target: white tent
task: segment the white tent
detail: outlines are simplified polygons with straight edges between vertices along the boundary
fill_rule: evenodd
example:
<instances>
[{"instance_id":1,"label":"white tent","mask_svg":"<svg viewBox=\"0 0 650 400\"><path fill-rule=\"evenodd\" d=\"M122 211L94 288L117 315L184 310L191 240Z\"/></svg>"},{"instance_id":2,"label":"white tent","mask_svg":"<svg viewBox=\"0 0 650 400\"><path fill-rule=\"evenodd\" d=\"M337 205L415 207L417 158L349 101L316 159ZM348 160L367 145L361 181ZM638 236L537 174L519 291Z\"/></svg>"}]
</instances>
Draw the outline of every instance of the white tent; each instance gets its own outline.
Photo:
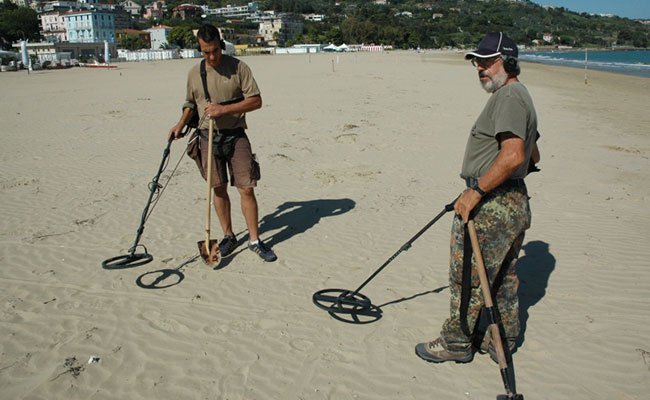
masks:
<instances>
[{"instance_id":1,"label":"white tent","mask_svg":"<svg viewBox=\"0 0 650 400\"><path fill-rule=\"evenodd\" d=\"M335 45L331 43L330 44L322 49L325 51L338 51L338 47Z\"/></svg>"},{"instance_id":2,"label":"white tent","mask_svg":"<svg viewBox=\"0 0 650 400\"><path fill-rule=\"evenodd\" d=\"M337 51L347 51L345 52L349 51L349 47L344 43L342 45L338 46Z\"/></svg>"}]
</instances>

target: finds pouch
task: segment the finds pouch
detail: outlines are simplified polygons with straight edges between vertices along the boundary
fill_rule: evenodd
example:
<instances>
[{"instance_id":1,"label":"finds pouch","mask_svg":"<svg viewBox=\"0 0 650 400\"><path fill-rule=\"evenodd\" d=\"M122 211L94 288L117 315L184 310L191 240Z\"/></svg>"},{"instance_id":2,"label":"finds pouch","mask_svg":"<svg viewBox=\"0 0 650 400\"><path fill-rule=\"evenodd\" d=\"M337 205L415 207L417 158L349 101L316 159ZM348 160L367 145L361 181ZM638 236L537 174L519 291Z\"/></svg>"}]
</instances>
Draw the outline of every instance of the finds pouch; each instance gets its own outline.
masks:
<instances>
[{"instance_id":1,"label":"finds pouch","mask_svg":"<svg viewBox=\"0 0 650 400\"><path fill-rule=\"evenodd\" d=\"M261 179L261 171L260 166L255 153L252 154L251 165L251 179L257 181Z\"/></svg>"},{"instance_id":2,"label":"finds pouch","mask_svg":"<svg viewBox=\"0 0 650 400\"><path fill-rule=\"evenodd\" d=\"M199 142L200 138L199 131L195 129L189 139L186 152L188 156L196 162L198 168L201 173L201 175L205 177L205 172L203 168L200 147Z\"/></svg>"},{"instance_id":3,"label":"finds pouch","mask_svg":"<svg viewBox=\"0 0 650 400\"><path fill-rule=\"evenodd\" d=\"M227 160L231 158L234 152L235 145L238 139L242 138L246 136L244 129L240 128L239 129L227 130L220 130L213 140L214 153L217 158Z\"/></svg>"},{"instance_id":4,"label":"finds pouch","mask_svg":"<svg viewBox=\"0 0 650 400\"><path fill-rule=\"evenodd\" d=\"M199 136L197 132L199 131L195 130L194 130L188 141L187 150L187 155L191 158L195 160L200 159Z\"/></svg>"}]
</instances>

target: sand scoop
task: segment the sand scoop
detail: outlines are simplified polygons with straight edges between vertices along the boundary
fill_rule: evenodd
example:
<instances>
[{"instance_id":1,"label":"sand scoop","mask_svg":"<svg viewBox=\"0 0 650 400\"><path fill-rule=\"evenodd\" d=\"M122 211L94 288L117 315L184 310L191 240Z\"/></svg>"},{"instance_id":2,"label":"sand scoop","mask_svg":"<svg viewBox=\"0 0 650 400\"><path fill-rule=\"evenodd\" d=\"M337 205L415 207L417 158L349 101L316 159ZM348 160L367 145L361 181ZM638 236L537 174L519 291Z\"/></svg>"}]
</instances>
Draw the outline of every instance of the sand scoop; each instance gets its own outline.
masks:
<instances>
[{"instance_id":1,"label":"sand scoop","mask_svg":"<svg viewBox=\"0 0 650 400\"><path fill-rule=\"evenodd\" d=\"M214 121L211 117L209 121L208 152L206 180L207 184L207 204L205 229L206 237L205 241L198 241L197 244L201 257L205 263L210 266L216 264L219 260L219 250L218 241L210 238L211 228L211 220L212 178L213 147L214 127Z\"/></svg>"},{"instance_id":2,"label":"sand scoop","mask_svg":"<svg viewBox=\"0 0 650 400\"><path fill-rule=\"evenodd\" d=\"M381 318L381 309L377 306L372 304L371 300L359 292L373 279L391 262L401 253L409 249L414 242L446 213L453 210L455 200L449 204L424 227L407 242L354 291L342 289L323 289L313 294L312 299L314 304L318 307L326 311L334 318L341 321L351 323L360 324L373 322Z\"/></svg>"}]
</instances>

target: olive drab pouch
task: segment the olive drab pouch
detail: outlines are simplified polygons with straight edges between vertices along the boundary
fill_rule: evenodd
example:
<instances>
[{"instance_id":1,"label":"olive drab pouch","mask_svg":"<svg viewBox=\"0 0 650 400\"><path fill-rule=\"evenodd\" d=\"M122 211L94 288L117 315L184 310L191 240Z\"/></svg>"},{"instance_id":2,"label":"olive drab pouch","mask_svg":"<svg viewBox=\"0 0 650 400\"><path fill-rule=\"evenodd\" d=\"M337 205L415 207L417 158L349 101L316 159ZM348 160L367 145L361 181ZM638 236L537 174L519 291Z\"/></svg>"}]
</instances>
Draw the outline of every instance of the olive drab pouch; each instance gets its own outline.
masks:
<instances>
[{"instance_id":1,"label":"olive drab pouch","mask_svg":"<svg viewBox=\"0 0 650 400\"><path fill-rule=\"evenodd\" d=\"M251 161L251 179L256 181L261 179L261 172L260 165L258 161L255 153L253 153Z\"/></svg>"}]
</instances>

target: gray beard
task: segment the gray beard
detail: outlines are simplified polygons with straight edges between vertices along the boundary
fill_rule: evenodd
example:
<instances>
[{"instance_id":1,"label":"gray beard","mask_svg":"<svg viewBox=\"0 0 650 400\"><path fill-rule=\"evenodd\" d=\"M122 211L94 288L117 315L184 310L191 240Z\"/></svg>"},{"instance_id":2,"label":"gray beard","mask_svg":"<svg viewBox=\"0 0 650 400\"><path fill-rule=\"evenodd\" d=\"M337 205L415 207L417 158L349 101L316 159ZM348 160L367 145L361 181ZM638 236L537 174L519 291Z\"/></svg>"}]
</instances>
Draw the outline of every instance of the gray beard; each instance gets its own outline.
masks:
<instances>
[{"instance_id":1,"label":"gray beard","mask_svg":"<svg viewBox=\"0 0 650 400\"><path fill-rule=\"evenodd\" d=\"M480 81L482 88L488 93L493 93L499 89L504 86L509 76L505 73L500 73L490 77L489 81Z\"/></svg>"}]
</instances>

